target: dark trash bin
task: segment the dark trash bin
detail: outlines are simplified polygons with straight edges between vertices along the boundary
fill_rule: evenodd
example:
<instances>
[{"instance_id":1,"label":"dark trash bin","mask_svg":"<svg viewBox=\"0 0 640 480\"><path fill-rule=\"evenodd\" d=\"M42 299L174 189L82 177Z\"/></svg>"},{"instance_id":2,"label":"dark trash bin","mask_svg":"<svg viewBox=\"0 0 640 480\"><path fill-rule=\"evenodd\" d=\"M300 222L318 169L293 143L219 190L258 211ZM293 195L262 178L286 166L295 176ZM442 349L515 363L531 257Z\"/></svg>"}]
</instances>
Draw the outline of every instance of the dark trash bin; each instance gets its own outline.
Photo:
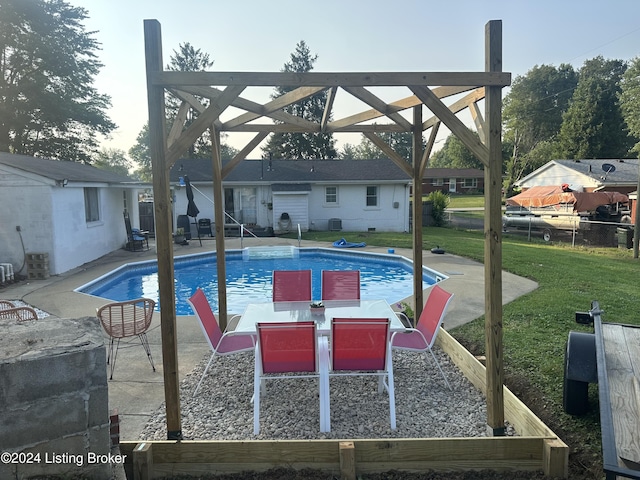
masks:
<instances>
[{"instance_id":1,"label":"dark trash bin","mask_svg":"<svg viewBox=\"0 0 640 480\"><path fill-rule=\"evenodd\" d=\"M190 240L191 238L191 226L189 217L186 215L179 215L177 218L177 228L183 228L186 240Z\"/></svg>"},{"instance_id":2,"label":"dark trash bin","mask_svg":"<svg viewBox=\"0 0 640 480\"><path fill-rule=\"evenodd\" d=\"M618 248L623 249L629 249L633 248L633 235L634 233L632 228L628 227L617 227Z\"/></svg>"}]
</instances>

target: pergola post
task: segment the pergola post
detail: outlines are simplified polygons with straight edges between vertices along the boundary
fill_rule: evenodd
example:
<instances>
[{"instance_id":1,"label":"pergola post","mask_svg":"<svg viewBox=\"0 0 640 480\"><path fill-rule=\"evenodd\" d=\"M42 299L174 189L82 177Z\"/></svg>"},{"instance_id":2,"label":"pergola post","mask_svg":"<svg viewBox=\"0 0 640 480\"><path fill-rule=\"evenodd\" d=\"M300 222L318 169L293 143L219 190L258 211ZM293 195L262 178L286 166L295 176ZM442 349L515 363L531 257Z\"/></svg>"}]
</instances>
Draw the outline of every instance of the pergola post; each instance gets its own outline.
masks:
<instances>
[{"instance_id":1,"label":"pergola post","mask_svg":"<svg viewBox=\"0 0 640 480\"><path fill-rule=\"evenodd\" d=\"M226 282L225 239L224 237L225 233L224 198L222 180L222 165L220 145L220 134L218 130L211 127L212 151L213 191L214 203L214 211L216 254L216 264L218 283L218 320L220 328L224 333L227 326L227 305Z\"/></svg>"},{"instance_id":2,"label":"pergola post","mask_svg":"<svg viewBox=\"0 0 640 480\"><path fill-rule=\"evenodd\" d=\"M166 143L164 87L152 84L153 75L163 70L161 30L158 20L144 20L146 70L149 118L149 138L153 181L159 292L162 306L161 311L161 325L163 368L168 440L182 439L181 424L178 367L175 292L174 287L171 199L169 176L170 165L166 163Z\"/></svg>"},{"instance_id":3,"label":"pergola post","mask_svg":"<svg viewBox=\"0 0 640 480\"><path fill-rule=\"evenodd\" d=\"M413 269L414 291L414 325L420 317L423 309L423 298L422 277L423 259L422 255L423 249L422 245L423 241L422 200L422 171L421 167L422 153L422 105L413 107L413 166L412 181L413 201L412 205L413 227Z\"/></svg>"},{"instance_id":4,"label":"pergola post","mask_svg":"<svg viewBox=\"0 0 640 480\"><path fill-rule=\"evenodd\" d=\"M489 432L495 436L505 435L503 386L504 380L502 330L502 211L501 207L502 175L501 110L502 103L500 87L487 86L485 94L485 116L488 127L485 132L486 145L488 149L488 164L485 168L484 270L485 274L485 321L487 404L487 420ZM502 72L502 21L496 20L487 23L485 29L485 72Z\"/></svg>"}]
</instances>

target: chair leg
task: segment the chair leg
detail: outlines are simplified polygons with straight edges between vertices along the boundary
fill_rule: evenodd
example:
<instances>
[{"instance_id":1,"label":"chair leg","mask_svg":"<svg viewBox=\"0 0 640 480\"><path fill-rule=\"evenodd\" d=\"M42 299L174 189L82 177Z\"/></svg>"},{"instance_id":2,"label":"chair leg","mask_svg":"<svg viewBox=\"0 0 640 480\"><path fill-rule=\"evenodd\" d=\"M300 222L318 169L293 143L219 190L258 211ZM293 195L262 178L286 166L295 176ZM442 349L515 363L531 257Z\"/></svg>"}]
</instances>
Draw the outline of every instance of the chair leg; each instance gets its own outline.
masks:
<instances>
[{"instance_id":1,"label":"chair leg","mask_svg":"<svg viewBox=\"0 0 640 480\"><path fill-rule=\"evenodd\" d=\"M151 352L146 333L143 333L138 335L139 338L143 347L144 348L153 371L155 372L156 371Z\"/></svg>"},{"instance_id":2,"label":"chair leg","mask_svg":"<svg viewBox=\"0 0 640 480\"><path fill-rule=\"evenodd\" d=\"M261 384L261 373L260 356L259 347L256 347L255 359L254 376L254 392L253 396L254 410L254 435L258 435L260 428L259 418L260 406Z\"/></svg>"},{"instance_id":3,"label":"chair leg","mask_svg":"<svg viewBox=\"0 0 640 480\"><path fill-rule=\"evenodd\" d=\"M329 366L330 360L328 342L326 336L321 336L318 340L319 362L319 393L320 415L320 432L331 432L330 419L330 401L329 378Z\"/></svg>"},{"instance_id":4,"label":"chair leg","mask_svg":"<svg viewBox=\"0 0 640 480\"><path fill-rule=\"evenodd\" d=\"M201 377L193 394L194 398L195 397L207 373L209 368L213 361L215 357L215 353L214 352L211 356L209 361Z\"/></svg>"},{"instance_id":5,"label":"chair leg","mask_svg":"<svg viewBox=\"0 0 640 480\"><path fill-rule=\"evenodd\" d=\"M116 343L116 347L114 352L114 343L117 340L111 336L107 358L107 362L110 366L110 380L112 380L116 361L117 353L119 346L120 339L118 338Z\"/></svg>"},{"instance_id":6,"label":"chair leg","mask_svg":"<svg viewBox=\"0 0 640 480\"><path fill-rule=\"evenodd\" d=\"M387 354L388 358L387 365L387 388L389 395L390 421L391 429L395 431L396 427L395 397L394 382L393 374L392 357L391 350L389 349Z\"/></svg>"},{"instance_id":7,"label":"chair leg","mask_svg":"<svg viewBox=\"0 0 640 480\"><path fill-rule=\"evenodd\" d=\"M453 389L452 388L445 374L433 352L429 347L429 352L430 352L433 359L433 360L438 368L444 379L446 384L451 391ZM426 351L425 354L426 356Z\"/></svg>"}]
</instances>

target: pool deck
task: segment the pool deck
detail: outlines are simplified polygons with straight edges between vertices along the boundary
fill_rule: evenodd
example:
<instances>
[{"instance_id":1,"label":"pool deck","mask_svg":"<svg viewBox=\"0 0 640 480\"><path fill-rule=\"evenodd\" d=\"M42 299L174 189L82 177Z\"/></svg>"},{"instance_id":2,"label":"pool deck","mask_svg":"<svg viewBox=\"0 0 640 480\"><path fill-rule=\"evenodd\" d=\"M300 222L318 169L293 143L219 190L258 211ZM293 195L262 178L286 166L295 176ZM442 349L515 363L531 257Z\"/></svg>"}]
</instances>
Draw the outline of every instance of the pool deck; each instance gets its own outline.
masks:
<instances>
[{"instance_id":1,"label":"pool deck","mask_svg":"<svg viewBox=\"0 0 640 480\"><path fill-rule=\"evenodd\" d=\"M120 416L120 440L136 440L150 417L157 411L164 401L161 340L159 324L160 315L155 313L152 328L148 336L157 371L152 371L141 346L137 344L130 348L120 349L113 378L109 383L109 408L111 413L117 411ZM77 288L125 263L156 259L155 242L150 241L151 250L143 252L116 251L64 274L41 280L26 281L0 289L0 299L21 300L56 317L63 318L75 318L95 315L96 309L106 303L104 299L74 292ZM484 312L484 269L483 264L449 254L434 254L425 250L423 257L424 265L450 277L441 285L455 295L444 322L444 327L448 330L482 316ZM177 324L179 374L182 379L210 352L195 316L179 317ZM508 303L522 295L532 291L538 286L535 282L503 271L503 304ZM196 239L186 246L174 245L174 256L215 251L215 241L211 238L203 238L202 247ZM276 237L261 238L245 238L242 246L298 245L298 241ZM394 248L396 254L412 259L412 249L400 249L391 245L387 247L364 247L356 250L384 253L390 248ZM241 249L240 238L226 238L225 243L227 249ZM302 241L300 247L331 247L331 243ZM189 398L182 398L181 402L188 402Z\"/></svg>"}]
</instances>

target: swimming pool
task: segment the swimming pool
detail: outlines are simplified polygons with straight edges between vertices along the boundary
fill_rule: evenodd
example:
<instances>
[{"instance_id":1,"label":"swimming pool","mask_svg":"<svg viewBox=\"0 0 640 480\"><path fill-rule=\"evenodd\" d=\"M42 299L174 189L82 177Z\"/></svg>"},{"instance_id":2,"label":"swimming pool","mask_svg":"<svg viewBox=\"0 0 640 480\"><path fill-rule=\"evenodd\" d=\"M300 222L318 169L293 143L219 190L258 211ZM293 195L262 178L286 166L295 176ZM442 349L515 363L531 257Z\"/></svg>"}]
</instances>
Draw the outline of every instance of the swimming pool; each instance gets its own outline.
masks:
<instances>
[{"instance_id":1,"label":"swimming pool","mask_svg":"<svg viewBox=\"0 0 640 480\"><path fill-rule=\"evenodd\" d=\"M361 270L361 299L385 299L391 304L411 295L413 291L413 266L411 261L402 256L362 252L347 252L321 248L301 248L289 247L278 250L276 246L272 251L265 248L258 250L230 250L226 252L226 270L227 308L229 313L242 313L248 303L270 302L272 294L272 271L278 270L312 269L313 299L321 299L321 270ZM127 264L79 288L74 291L117 301L122 301L142 297L150 298L159 303L157 260ZM218 288L215 252L176 257L174 261L176 304L177 315L193 315L192 309L186 301L198 287L203 289L215 312L218 307ZM423 289L448 277L423 266Z\"/></svg>"}]
</instances>

